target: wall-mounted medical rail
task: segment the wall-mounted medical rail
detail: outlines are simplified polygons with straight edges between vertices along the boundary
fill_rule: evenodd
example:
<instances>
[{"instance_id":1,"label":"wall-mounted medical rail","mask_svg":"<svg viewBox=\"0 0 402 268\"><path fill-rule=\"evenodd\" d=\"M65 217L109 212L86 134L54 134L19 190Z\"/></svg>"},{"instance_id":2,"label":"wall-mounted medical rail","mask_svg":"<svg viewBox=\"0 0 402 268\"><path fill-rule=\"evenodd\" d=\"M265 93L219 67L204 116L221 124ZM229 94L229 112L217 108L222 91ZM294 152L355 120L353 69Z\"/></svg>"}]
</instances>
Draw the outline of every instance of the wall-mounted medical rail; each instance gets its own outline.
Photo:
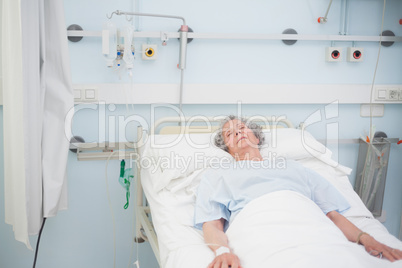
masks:
<instances>
[{"instance_id":1,"label":"wall-mounted medical rail","mask_svg":"<svg viewBox=\"0 0 402 268\"><path fill-rule=\"evenodd\" d=\"M77 150L77 158L79 161L90 160L97 160L120 159L118 160L127 159L131 159L135 158L135 151L133 142L105 142L101 143L70 143L70 149Z\"/></svg>"},{"instance_id":2,"label":"wall-mounted medical rail","mask_svg":"<svg viewBox=\"0 0 402 268\"><path fill-rule=\"evenodd\" d=\"M402 36L369 36L347 35L322 35L300 34L253 34L245 33L241 34L231 33L200 33L188 32L186 37L197 39L212 39L235 40L292 40L315 41L337 41L360 42L402 42ZM169 38L180 38L180 32L165 32L134 32L134 38L159 38L163 35ZM102 37L102 31L67 31L68 36L75 37Z\"/></svg>"},{"instance_id":3,"label":"wall-mounted medical rail","mask_svg":"<svg viewBox=\"0 0 402 268\"><path fill-rule=\"evenodd\" d=\"M124 142L112 143L105 142L101 143L70 143L70 149L77 149L77 160L82 161L90 161L99 160L116 159L120 160L125 159L135 160L138 156L134 146L134 142ZM320 142L324 144L359 144L360 139L316 139ZM384 138L390 143L398 143L400 139L396 138ZM111 156L110 156L113 152L117 152Z\"/></svg>"}]
</instances>

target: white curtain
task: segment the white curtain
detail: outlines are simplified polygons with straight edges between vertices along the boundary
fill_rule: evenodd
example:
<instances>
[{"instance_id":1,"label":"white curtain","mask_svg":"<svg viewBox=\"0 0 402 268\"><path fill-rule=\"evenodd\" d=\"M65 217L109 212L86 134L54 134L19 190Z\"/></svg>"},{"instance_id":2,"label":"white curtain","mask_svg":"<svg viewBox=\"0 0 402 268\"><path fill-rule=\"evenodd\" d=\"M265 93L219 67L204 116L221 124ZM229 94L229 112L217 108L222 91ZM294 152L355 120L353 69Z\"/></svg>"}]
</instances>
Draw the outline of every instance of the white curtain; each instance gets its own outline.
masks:
<instances>
[{"instance_id":1,"label":"white curtain","mask_svg":"<svg viewBox=\"0 0 402 268\"><path fill-rule=\"evenodd\" d=\"M2 15L2 43L1 47L3 78L4 141L5 181L5 221L13 226L16 239L26 244L30 248L28 235L38 234L39 230L44 217L54 217L58 211L67 208L66 172L69 138L64 135L65 118L68 112L73 106L73 97L69 63L66 29L62 0L3 0Z\"/></svg>"}]
</instances>

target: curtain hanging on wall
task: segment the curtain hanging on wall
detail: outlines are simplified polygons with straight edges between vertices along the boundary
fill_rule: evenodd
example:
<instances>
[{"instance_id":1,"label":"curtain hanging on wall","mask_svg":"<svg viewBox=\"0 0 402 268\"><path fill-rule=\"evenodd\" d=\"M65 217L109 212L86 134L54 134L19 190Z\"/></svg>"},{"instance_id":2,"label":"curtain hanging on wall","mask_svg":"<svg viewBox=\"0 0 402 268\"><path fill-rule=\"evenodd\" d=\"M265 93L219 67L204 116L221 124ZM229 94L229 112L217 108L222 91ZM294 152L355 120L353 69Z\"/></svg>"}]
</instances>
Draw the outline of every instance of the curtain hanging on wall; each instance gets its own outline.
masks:
<instances>
[{"instance_id":1,"label":"curtain hanging on wall","mask_svg":"<svg viewBox=\"0 0 402 268\"><path fill-rule=\"evenodd\" d=\"M66 113L73 107L73 97L69 61L67 39L62 0L3 0L2 16L2 47L3 93L5 184L5 213L6 223L12 224L16 239L26 244L30 248L28 235L38 234L39 230L44 217L54 217L58 211L67 208L66 171L69 142L64 130Z\"/></svg>"}]
</instances>

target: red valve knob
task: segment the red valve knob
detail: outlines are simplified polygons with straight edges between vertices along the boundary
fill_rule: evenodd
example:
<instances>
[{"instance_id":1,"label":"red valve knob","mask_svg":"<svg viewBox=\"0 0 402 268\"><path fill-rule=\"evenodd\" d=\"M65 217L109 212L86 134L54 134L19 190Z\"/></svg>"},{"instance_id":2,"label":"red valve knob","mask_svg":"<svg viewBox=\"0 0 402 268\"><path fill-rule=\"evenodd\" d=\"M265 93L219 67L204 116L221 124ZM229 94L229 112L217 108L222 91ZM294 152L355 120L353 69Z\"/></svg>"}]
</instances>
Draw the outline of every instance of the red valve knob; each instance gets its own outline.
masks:
<instances>
[{"instance_id":1,"label":"red valve knob","mask_svg":"<svg viewBox=\"0 0 402 268\"><path fill-rule=\"evenodd\" d=\"M323 17L320 17L317 19L318 23L323 24L325 24L327 22L327 18Z\"/></svg>"}]
</instances>

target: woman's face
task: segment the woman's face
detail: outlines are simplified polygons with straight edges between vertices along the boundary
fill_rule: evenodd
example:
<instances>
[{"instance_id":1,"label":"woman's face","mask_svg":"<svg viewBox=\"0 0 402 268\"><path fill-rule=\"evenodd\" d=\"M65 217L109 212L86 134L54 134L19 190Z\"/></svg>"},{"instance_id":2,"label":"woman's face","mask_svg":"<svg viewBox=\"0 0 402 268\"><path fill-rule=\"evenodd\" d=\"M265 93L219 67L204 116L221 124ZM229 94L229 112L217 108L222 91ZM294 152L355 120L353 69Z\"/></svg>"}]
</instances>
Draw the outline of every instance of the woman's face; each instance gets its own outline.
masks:
<instances>
[{"instance_id":1,"label":"woman's face","mask_svg":"<svg viewBox=\"0 0 402 268\"><path fill-rule=\"evenodd\" d=\"M258 148L259 139L254 135L253 131L246 126L242 121L235 119L227 122L223 127L222 132L225 144L228 148L231 155L241 152L245 152L249 149Z\"/></svg>"}]
</instances>

